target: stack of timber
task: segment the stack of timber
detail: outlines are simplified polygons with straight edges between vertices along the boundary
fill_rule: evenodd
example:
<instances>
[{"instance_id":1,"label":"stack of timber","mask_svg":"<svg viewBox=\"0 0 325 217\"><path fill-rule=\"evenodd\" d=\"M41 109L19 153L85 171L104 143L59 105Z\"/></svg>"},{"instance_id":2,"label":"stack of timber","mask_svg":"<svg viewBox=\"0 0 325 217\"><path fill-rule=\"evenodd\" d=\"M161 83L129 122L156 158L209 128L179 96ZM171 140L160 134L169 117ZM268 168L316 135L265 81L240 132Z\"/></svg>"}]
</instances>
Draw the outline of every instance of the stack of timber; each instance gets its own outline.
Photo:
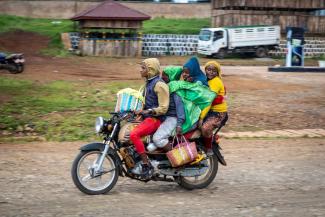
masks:
<instances>
[{"instance_id":1,"label":"stack of timber","mask_svg":"<svg viewBox=\"0 0 325 217\"><path fill-rule=\"evenodd\" d=\"M231 26L264 25L279 25L283 34L288 26L295 27L301 27L306 29L309 36L325 36L325 16L315 16L317 10L325 9L325 0L248 0L213 0L212 5L212 27Z\"/></svg>"},{"instance_id":2,"label":"stack of timber","mask_svg":"<svg viewBox=\"0 0 325 217\"><path fill-rule=\"evenodd\" d=\"M248 9L246 8L255 9L260 9L265 10L269 9L288 10L318 10L324 8L325 8L325 1L323 0L215 0L213 3L213 8L216 9Z\"/></svg>"}]
</instances>

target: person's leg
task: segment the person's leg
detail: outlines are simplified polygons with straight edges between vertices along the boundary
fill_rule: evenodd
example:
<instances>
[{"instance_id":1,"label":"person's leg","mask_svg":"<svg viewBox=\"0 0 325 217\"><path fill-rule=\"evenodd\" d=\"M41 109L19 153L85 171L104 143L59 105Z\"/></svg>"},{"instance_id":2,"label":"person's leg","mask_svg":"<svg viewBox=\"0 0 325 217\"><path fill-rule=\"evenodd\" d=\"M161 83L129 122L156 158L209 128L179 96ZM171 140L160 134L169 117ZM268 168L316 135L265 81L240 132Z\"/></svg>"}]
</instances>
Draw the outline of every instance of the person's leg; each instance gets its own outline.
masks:
<instances>
[{"instance_id":1,"label":"person's leg","mask_svg":"<svg viewBox=\"0 0 325 217\"><path fill-rule=\"evenodd\" d=\"M172 133L175 129L177 125L177 118L175 117L167 117L166 119L160 126L156 132L153 136L153 141L156 147L162 148L166 147L169 143L169 141L168 139L172 134Z\"/></svg>"},{"instance_id":2,"label":"person's leg","mask_svg":"<svg viewBox=\"0 0 325 217\"><path fill-rule=\"evenodd\" d=\"M146 118L144 121L139 124L136 128L131 131L130 135L130 139L133 143L135 146L136 150L141 157L142 160L144 164L148 164L148 160L147 156L145 152L145 148L143 143L141 139L141 137L152 134L155 132L160 125L160 120L153 118Z\"/></svg>"},{"instance_id":3,"label":"person's leg","mask_svg":"<svg viewBox=\"0 0 325 217\"><path fill-rule=\"evenodd\" d=\"M208 152L211 152L212 146L212 142L213 138L212 138L214 129L217 129L225 124L228 119L227 111L223 113L215 113L206 118L206 119L203 124L201 129L204 142L206 148Z\"/></svg>"}]
</instances>

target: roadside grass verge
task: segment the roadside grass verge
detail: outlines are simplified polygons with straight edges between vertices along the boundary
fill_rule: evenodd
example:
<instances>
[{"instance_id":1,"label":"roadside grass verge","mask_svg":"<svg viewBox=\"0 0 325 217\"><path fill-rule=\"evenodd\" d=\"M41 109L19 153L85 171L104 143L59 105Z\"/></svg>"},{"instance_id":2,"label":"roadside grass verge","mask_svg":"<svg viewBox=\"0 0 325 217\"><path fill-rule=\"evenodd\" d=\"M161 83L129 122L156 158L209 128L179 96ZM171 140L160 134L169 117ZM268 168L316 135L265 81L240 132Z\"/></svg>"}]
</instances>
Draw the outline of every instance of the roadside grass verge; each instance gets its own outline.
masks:
<instances>
[{"instance_id":1,"label":"roadside grass verge","mask_svg":"<svg viewBox=\"0 0 325 217\"><path fill-rule=\"evenodd\" d=\"M148 34L195 34L195 35L199 34L201 28L210 27L210 20L209 18L205 18L197 19L199 18L185 19L174 19L158 18L154 18L154 19L146 21L143 24L143 33Z\"/></svg>"},{"instance_id":2,"label":"roadside grass verge","mask_svg":"<svg viewBox=\"0 0 325 217\"><path fill-rule=\"evenodd\" d=\"M62 141L91 140L98 139L94 131L94 121L97 116L109 117L108 112L114 110L116 99L115 97L118 90L127 87L138 89L141 83L125 81L121 85L120 81L105 83L90 84L86 82L79 82L57 81L44 84L40 84L32 81L18 80L0 77L0 99L5 96L7 99L0 107L0 142L11 142L16 140L35 141L39 140L44 141Z\"/></svg>"}]
</instances>

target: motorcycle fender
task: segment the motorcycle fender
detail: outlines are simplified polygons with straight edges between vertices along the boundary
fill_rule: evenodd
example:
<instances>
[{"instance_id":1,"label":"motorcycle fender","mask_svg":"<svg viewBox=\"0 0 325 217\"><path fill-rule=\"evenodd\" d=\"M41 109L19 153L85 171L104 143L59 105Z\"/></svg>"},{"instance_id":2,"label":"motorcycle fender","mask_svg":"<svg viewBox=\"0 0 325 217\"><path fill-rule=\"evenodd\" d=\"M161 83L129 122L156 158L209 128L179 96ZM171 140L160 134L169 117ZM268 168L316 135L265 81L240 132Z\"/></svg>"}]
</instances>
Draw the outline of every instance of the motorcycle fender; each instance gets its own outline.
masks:
<instances>
[{"instance_id":1,"label":"motorcycle fender","mask_svg":"<svg viewBox=\"0 0 325 217\"><path fill-rule=\"evenodd\" d=\"M80 148L81 151L87 151L96 150L103 151L105 146L105 144L101 143L92 143L85 145Z\"/></svg>"},{"instance_id":2,"label":"motorcycle fender","mask_svg":"<svg viewBox=\"0 0 325 217\"><path fill-rule=\"evenodd\" d=\"M215 145L214 147L213 145L213 151L214 153L217 157L219 162L224 166L228 165L227 164L222 154L221 154L219 145Z\"/></svg>"}]
</instances>

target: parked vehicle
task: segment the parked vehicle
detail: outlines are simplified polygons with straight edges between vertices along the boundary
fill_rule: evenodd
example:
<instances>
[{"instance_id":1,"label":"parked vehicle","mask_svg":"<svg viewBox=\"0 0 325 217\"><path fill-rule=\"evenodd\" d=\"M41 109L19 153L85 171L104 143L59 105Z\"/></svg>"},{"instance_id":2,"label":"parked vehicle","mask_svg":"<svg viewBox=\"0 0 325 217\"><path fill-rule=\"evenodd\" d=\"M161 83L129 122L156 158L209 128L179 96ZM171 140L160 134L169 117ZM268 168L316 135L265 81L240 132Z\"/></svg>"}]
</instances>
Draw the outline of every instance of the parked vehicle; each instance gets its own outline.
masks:
<instances>
[{"instance_id":1,"label":"parked vehicle","mask_svg":"<svg viewBox=\"0 0 325 217\"><path fill-rule=\"evenodd\" d=\"M275 49L279 46L280 40L280 26L239 26L237 27L206 28L201 29L198 42L198 53L203 55L216 57L219 58L223 58L229 53L252 53L259 57L263 57L267 56L269 50Z\"/></svg>"},{"instance_id":2,"label":"parked vehicle","mask_svg":"<svg viewBox=\"0 0 325 217\"><path fill-rule=\"evenodd\" d=\"M0 69L5 69L14 74L23 72L24 68L24 64L25 60L23 54L13 54L7 55L3 53L0 53Z\"/></svg>"},{"instance_id":3,"label":"parked vehicle","mask_svg":"<svg viewBox=\"0 0 325 217\"><path fill-rule=\"evenodd\" d=\"M195 142L200 158L192 162L179 167L172 167L165 153L152 153L148 152L148 156L153 167L154 171L150 178L144 178L140 175L135 174L134 169L141 160L129 138L130 130L139 122L135 122L135 116L133 112L124 112L122 113L111 113L112 117L108 120L104 120L101 116L96 119L96 131L104 136L103 142L93 143L88 144L80 148L80 152L73 162L71 173L73 181L77 188L84 193L92 195L107 193L114 187L117 182L119 176L124 176L144 182L153 181L177 182L178 184L186 189L197 189L207 187L214 179L218 170L218 162L226 166L226 162L220 152L220 147L217 140L214 142L213 149L214 153L211 157L207 155L203 144L203 140L200 136L200 131L191 132L189 140ZM150 141L147 137L145 145Z\"/></svg>"}]
</instances>

